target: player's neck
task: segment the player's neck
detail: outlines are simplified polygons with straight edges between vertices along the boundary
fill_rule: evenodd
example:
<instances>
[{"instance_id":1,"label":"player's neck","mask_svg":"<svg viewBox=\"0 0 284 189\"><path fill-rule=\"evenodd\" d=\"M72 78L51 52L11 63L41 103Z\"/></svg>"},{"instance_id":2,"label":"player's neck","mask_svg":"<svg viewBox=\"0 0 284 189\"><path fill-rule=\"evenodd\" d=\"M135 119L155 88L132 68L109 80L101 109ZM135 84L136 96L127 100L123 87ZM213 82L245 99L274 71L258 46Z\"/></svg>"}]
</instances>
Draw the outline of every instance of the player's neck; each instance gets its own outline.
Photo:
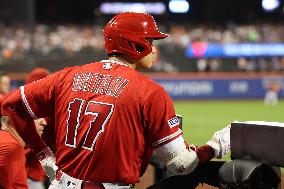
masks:
<instances>
[{"instance_id":1,"label":"player's neck","mask_svg":"<svg viewBox=\"0 0 284 189\"><path fill-rule=\"evenodd\" d=\"M133 63L119 57L111 57L108 59L113 60L123 63L124 64L125 64L133 69L136 69L136 63Z\"/></svg>"}]
</instances>

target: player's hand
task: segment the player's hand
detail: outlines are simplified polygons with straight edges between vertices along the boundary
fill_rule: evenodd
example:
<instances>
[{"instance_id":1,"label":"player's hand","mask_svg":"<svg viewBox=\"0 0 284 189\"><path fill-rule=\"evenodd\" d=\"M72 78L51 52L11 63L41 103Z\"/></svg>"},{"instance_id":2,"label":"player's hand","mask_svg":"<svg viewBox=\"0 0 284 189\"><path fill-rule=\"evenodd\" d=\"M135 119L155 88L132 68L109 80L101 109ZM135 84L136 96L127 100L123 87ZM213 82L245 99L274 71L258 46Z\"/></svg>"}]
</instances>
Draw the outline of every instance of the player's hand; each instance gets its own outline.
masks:
<instances>
[{"instance_id":1,"label":"player's hand","mask_svg":"<svg viewBox=\"0 0 284 189\"><path fill-rule=\"evenodd\" d=\"M211 139L206 144L212 147L214 151L214 157L220 159L230 151L230 133L231 125L229 125L224 128L214 133L214 134Z\"/></svg>"},{"instance_id":2,"label":"player's hand","mask_svg":"<svg viewBox=\"0 0 284 189\"><path fill-rule=\"evenodd\" d=\"M54 180L56 175L56 170L57 172L58 168L55 163L55 157L50 149L51 148L46 148L46 149L39 153L37 156L38 159L45 171L51 182L52 181Z\"/></svg>"}]
</instances>

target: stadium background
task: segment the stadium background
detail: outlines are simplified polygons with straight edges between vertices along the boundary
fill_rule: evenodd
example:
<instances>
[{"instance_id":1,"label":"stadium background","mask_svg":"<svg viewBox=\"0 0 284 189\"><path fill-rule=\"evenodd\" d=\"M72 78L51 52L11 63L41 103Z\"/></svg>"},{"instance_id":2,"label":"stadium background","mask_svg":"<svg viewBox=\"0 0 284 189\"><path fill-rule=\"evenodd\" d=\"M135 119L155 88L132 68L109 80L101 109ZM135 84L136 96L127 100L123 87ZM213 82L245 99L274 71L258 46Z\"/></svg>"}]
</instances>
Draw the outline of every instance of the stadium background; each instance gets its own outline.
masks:
<instances>
[{"instance_id":1,"label":"stadium background","mask_svg":"<svg viewBox=\"0 0 284 189\"><path fill-rule=\"evenodd\" d=\"M283 0L241 0L237 1L229 0L218 0L214 1L206 0L133 0L129 1L107 0L86 0L82 1L70 0L0 0L0 71L7 71L12 80L12 86L15 88L25 83L25 77L34 67L44 67L53 72L68 66L79 65L107 58L104 52L102 33L102 27L113 14L125 10L150 12L154 16L160 29L172 36L168 39L157 42L160 55L152 70L140 70L163 85L175 101L176 111L184 117L184 135L187 141L196 145L202 145L209 139L214 132L235 120L243 121L250 120L276 121L283 122L284 103L283 99L284 95L284 23ZM272 89L279 95L279 104L264 104L263 100L268 89ZM143 188L153 182L153 168L149 167L149 171L135 188ZM229 155L223 159L229 160Z\"/></svg>"}]
</instances>

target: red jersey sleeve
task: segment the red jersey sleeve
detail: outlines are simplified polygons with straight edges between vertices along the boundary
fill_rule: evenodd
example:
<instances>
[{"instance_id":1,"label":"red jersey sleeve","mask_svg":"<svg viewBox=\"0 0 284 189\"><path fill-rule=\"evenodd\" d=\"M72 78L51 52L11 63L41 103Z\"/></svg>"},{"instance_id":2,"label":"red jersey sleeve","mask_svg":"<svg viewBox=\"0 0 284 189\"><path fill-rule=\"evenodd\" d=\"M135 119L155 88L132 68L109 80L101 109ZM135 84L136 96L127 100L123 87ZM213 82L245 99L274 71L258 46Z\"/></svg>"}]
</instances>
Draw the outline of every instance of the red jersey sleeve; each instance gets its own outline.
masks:
<instances>
[{"instance_id":1,"label":"red jersey sleeve","mask_svg":"<svg viewBox=\"0 0 284 189\"><path fill-rule=\"evenodd\" d=\"M59 72L56 73L45 78L21 87L20 86L21 98L23 103L25 107L25 108L32 118L36 119L38 118L45 117L49 117L54 103L53 99L53 95L55 87L55 83L57 82L58 78Z\"/></svg>"},{"instance_id":2,"label":"red jersey sleeve","mask_svg":"<svg viewBox=\"0 0 284 189\"><path fill-rule=\"evenodd\" d=\"M182 135L182 131L179 126L179 120L176 116L175 110L174 109L174 105L170 97L162 87L160 87L151 93L148 97L144 107L144 114L147 133L148 138L154 148L166 144L171 141Z\"/></svg>"},{"instance_id":3,"label":"red jersey sleeve","mask_svg":"<svg viewBox=\"0 0 284 189\"><path fill-rule=\"evenodd\" d=\"M44 142L38 134L35 127L33 120L42 117L47 117L51 115L53 105L53 101L52 94L54 91L54 84L58 78L58 73L57 73L45 78L21 87L15 92L5 99L2 105L2 112L4 115L8 115L13 125L17 131L24 140L37 154L46 148L46 144Z\"/></svg>"}]
</instances>

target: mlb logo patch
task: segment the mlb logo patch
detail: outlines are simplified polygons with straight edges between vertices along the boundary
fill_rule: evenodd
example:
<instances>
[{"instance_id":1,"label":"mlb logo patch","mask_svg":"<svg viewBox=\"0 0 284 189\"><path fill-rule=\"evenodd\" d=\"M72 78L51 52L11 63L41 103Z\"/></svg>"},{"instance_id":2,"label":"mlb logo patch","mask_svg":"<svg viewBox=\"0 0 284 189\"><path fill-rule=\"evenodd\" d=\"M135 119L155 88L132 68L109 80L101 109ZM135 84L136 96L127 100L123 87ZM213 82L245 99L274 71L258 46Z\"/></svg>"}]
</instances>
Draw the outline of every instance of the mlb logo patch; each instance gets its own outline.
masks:
<instances>
[{"instance_id":1,"label":"mlb logo patch","mask_svg":"<svg viewBox=\"0 0 284 189\"><path fill-rule=\"evenodd\" d=\"M112 64L110 63L104 63L103 65L103 69L104 69L108 70L112 68Z\"/></svg>"},{"instance_id":2,"label":"mlb logo patch","mask_svg":"<svg viewBox=\"0 0 284 189\"><path fill-rule=\"evenodd\" d=\"M172 128L179 125L179 121L178 117L175 117L173 118L169 120L168 119L168 123L170 127L171 128Z\"/></svg>"}]
</instances>

